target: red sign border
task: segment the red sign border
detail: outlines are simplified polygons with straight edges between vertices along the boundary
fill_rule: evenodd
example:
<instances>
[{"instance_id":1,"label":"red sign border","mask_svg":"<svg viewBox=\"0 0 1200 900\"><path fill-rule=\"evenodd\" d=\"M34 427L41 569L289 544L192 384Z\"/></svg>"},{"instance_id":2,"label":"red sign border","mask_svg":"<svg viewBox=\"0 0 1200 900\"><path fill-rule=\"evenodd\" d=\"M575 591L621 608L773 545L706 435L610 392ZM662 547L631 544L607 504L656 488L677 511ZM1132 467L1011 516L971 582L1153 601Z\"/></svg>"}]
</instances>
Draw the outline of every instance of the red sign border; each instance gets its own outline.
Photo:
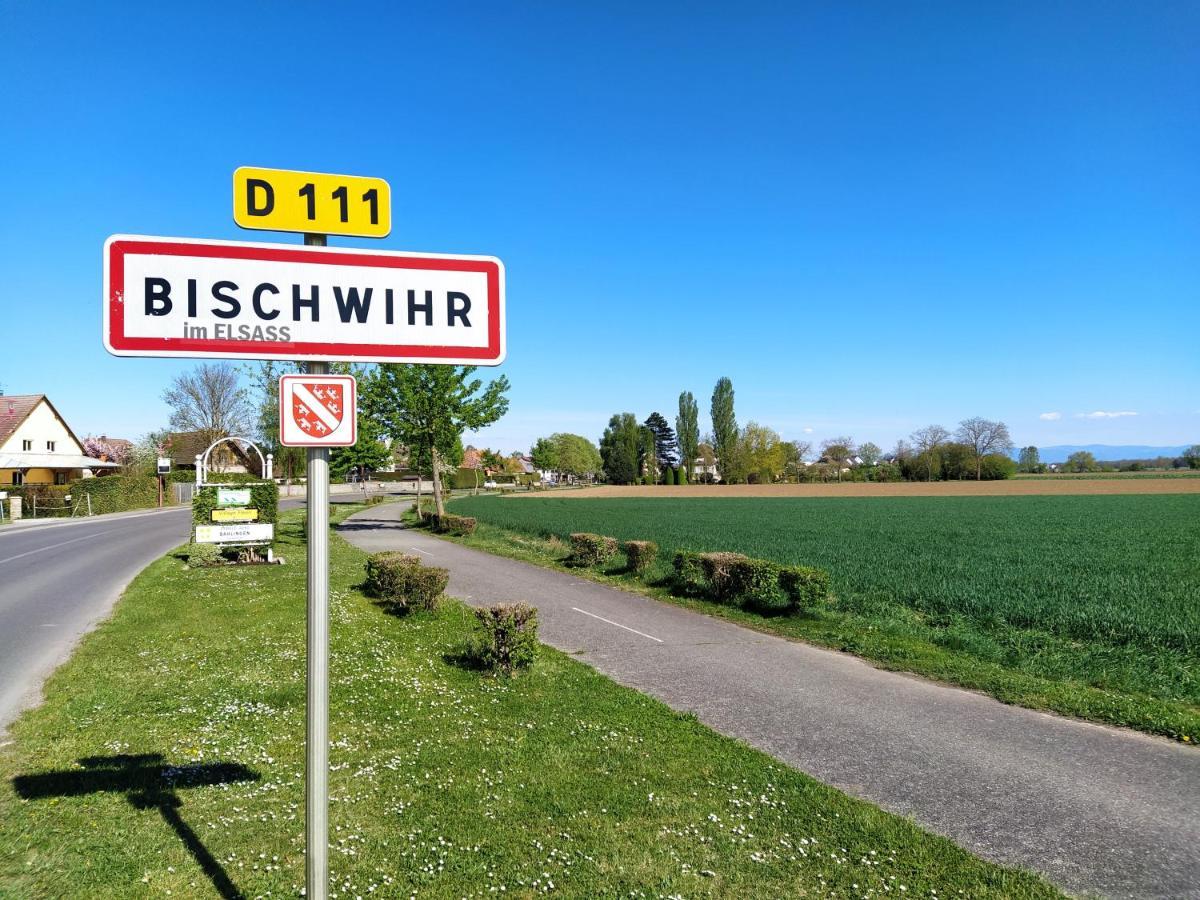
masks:
<instances>
[{"instance_id":1,"label":"red sign border","mask_svg":"<svg viewBox=\"0 0 1200 900\"><path fill-rule=\"evenodd\" d=\"M103 308L104 347L115 356L129 356L303 360L342 360L360 362L414 362L498 366L505 358L504 301L504 264L495 257L427 254L126 235L114 235L106 241L104 251L105 285ZM486 348L434 345L407 345L260 341L228 339L162 338L133 337L125 335L124 272L127 253L316 264L484 273L487 278L489 323Z\"/></svg>"},{"instance_id":2,"label":"red sign border","mask_svg":"<svg viewBox=\"0 0 1200 900\"><path fill-rule=\"evenodd\" d=\"M353 446L357 441L357 380L353 375L330 374L321 375L297 374L288 374L280 376L278 393L279 405L279 416L278 437L282 446L301 447L344 447ZM348 443L323 441L289 442L284 439L284 422L285 408L290 409L284 402L285 384L290 381L309 382L327 380L348 381L351 403L347 405L352 415L351 428L351 439Z\"/></svg>"}]
</instances>

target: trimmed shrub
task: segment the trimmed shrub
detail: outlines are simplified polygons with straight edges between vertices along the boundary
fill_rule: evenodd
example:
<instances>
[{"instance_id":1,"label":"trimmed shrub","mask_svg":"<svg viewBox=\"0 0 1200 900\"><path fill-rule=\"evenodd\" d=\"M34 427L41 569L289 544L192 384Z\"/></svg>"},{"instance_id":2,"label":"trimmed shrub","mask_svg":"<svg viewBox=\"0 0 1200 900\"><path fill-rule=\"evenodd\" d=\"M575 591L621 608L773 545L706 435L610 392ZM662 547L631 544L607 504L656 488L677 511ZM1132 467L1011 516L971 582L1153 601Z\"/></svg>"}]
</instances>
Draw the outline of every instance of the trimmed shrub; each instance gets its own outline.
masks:
<instances>
[{"instance_id":1,"label":"trimmed shrub","mask_svg":"<svg viewBox=\"0 0 1200 900\"><path fill-rule=\"evenodd\" d=\"M423 566L418 557L393 551L371 554L366 563L366 586L367 592L382 600L395 610L404 611L414 608L433 610L437 608L448 583L449 573L447 569Z\"/></svg>"},{"instance_id":2,"label":"trimmed shrub","mask_svg":"<svg viewBox=\"0 0 1200 900\"><path fill-rule=\"evenodd\" d=\"M477 522L475 518L446 513L442 517L435 517L435 531L456 536L468 536L475 531Z\"/></svg>"},{"instance_id":3,"label":"trimmed shrub","mask_svg":"<svg viewBox=\"0 0 1200 900\"><path fill-rule=\"evenodd\" d=\"M71 483L69 490L74 502L82 500L81 509L85 514L88 509L87 497L91 498L90 510L95 514L99 514L156 507L158 499L157 477L148 475L106 475L98 477L77 480ZM164 494L164 504L169 504L173 493L168 489Z\"/></svg>"},{"instance_id":4,"label":"trimmed shrub","mask_svg":"<svg viewBox=\"0 0 1200 900\"><path fill-rule=\"evenodd\" d=\"M258 523L275 523L277 519L279 493L277 484L272 481L264 481L242 474L220 474L225 489L235 489L244 488L250 490L250 507L258 510ZM193 523L197 525L207 525L212 523L212 511L217 508L218 493L222 486L206 485L195 492L192 502Z\"/></svg>"},{"instance_id":5,"label":"trimmed shrub","mask_svg":"<svg viewBox=\"0 0 1200 900\"><path fill-rule=\"evenodd\" d=\"M467 644L466 656L480 666L494 672L512 676L516 669L529 666L535 658L537 643L537 614L534 608L526 604L500 604L474 610L477 622L476 630Z\"/></svg>"},{"instance_id":6,"label":"trimmed shrub","mask_svg":"<svg viewBox=\"0 0 1200 900\"><path fill-rule=\"evenodd\" d=\"M186 561L189 568L206 568L219 566L225 563L223 555L215 544L207 543L189 543L186 549Z\"/></svg>"},{"instance_id":7,"label":"trimmed shrub","mask_svg":"<svg viewBox=\"0 0 1200 900\"><path fill-rule=\"evenodd\" d=\"M700 561L710 594L715 599L722 602L728 601L734 595L734 587L732 579L732 568L734 563L747 559L743 554L730 552L709 552L700 555Z\"/></svg>"},{"instance_id":8,"label":"trimmed shrub","mask_svg":"<svg viewBox=\"0 0 1200 900\"><path fill-rule=\"evenodd\" d=\"M650 567L656 559L659 549L656 543L649 541L632 540L625 542L624 549L629 570L640 575Z\"/></svg>"},{"instance_id":9,"label":"trimmed shrub","mask_svg":"<svg viewBox=\"0 0 1200 900\"><path fill-rule=\"evenodd\" d=\"M787 609L788 603L785 595L780 588L781 566L771 561L752 558L741 558L728 563L728 596L733 602L763 611L783 611Z\"/></svg>"},{"instance_id":10,"label":"trimmed shrub","mask_svg":"<svg viewBox=\"0 0 1200 900\"><path fill-rule=\"evenodd\" d=\"M615 538L589 533L572 533L569 537L571 545L571 552L566 564L581 567L597 565L606 562L616 554L618 549L618 543Z\"/></svg>"},{"instance_id":11,"label":"trimmed shrub","mask_svg":"<svg viewBox=\"0 0 1200 900\"><path fill-rule=\"evenodd\" d=\"M675 590L686 596L700 596L707 592L708 585L701 559L701 553L686 550L676 552L673 561Z\"/></svg>"},{"instance_id":12,"label":"trimmed shrub","mask_svg":"<svg viewBox=\"0 0 1200 900\"><path fill-rule=\"evenodd\" d=\"M829 573L819 568L803 566L786 566L779 571L779 586L787 597L789 610L794 612L813 608L827 599L830 592L830 578Z\"/></svg>"}]
</instances>

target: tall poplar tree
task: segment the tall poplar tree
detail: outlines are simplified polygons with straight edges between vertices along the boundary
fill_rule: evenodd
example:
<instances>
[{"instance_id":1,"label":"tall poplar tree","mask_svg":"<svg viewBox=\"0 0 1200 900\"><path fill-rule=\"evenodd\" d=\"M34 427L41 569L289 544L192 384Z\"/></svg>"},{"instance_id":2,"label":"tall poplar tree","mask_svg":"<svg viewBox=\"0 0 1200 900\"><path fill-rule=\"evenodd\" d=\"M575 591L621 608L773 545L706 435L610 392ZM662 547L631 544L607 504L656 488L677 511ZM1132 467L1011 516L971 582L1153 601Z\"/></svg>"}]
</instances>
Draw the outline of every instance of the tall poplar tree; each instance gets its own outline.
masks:
<instances>
[{"instance_id":1,"label":"tall poplar tree","mask_svg":"<svg viewBox=\"0 0 1200 900\"><path fill-rule=\"evenodd\" d=\"M731 460L735 454L739 435L734 409L734 392L731 380L727 377L722 377L717 382L712 395L711 406L711 414L713 429L713 444L717 459L717 467L722 479L727 481L727 472L731 471L726 464L727 459Z\"/></svg>"},{"instance_id":2,"label":"tall poplar tree","mask_svg":"<svg viewBox=\"0 0 1200 900\"><path fill-rule=\"evenodd\" d=\"M690 391L683 391L679 398L679 411L676 421L676 433L680 452L687 480L689 484L693 479L695 461L697 457L700 438L698 420L698 404Z\"/></svg>"}]
</instances>

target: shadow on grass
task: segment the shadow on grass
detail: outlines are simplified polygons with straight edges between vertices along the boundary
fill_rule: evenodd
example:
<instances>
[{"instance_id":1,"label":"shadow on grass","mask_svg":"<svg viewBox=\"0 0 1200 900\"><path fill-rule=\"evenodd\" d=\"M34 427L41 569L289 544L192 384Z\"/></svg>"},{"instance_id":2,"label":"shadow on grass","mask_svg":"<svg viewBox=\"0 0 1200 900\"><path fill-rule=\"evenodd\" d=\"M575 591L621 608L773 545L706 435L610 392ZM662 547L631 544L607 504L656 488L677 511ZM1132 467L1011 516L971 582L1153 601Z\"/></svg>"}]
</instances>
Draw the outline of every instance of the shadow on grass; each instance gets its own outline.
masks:
<instances>
[{"instance_id":1,"label":"shadow on grass","mask_svg":"<svg viewBox=\"0 0 1200 900\"><path fill-rule=\"evenodd\" d=\"M95 793L121 793L137 809L155 809L172 829L223 898L244 898L242 893L179 813L182 802L177 793L178 789L257 781L259 774L238 763L211 763L177 766L166 764L161 753L82 758L78 761L82 768L16 776L11 780L16 793L25 800L34 800L78 796Z\"/></svg>"},{"instance_id":2,"label":"shadow on grass","mask_svg":"<svg viewBox=\"0 0 1200 900\"><path fill-rule=\"evenodd\" d=\"M449 665L470 672L482 672L488 670L488 666L482 661L477 653L473 652L467 646L462 646L442 654L442 660Z\"/></svg>"}]
</instances>

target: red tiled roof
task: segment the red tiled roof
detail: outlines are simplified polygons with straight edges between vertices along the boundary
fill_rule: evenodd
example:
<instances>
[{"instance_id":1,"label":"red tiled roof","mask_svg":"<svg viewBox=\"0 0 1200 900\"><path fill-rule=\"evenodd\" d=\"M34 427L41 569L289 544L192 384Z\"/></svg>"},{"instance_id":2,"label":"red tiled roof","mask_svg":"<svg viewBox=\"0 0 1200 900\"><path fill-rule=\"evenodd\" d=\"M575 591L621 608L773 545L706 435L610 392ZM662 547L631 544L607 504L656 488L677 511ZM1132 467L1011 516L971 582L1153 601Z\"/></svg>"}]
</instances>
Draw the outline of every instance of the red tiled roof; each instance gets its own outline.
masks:
<instances>
[{"instance_id":1,"label":"red tiled roof","mask_svg":"<svg viewBox=\"0 0 1200 900\"><path fill-rule=\"evenodd\" d=\"M5 443L12 435L33 410L46 396L45 395L22 395L0 396L0 447Z\"/></svg>"}]
</instances>

